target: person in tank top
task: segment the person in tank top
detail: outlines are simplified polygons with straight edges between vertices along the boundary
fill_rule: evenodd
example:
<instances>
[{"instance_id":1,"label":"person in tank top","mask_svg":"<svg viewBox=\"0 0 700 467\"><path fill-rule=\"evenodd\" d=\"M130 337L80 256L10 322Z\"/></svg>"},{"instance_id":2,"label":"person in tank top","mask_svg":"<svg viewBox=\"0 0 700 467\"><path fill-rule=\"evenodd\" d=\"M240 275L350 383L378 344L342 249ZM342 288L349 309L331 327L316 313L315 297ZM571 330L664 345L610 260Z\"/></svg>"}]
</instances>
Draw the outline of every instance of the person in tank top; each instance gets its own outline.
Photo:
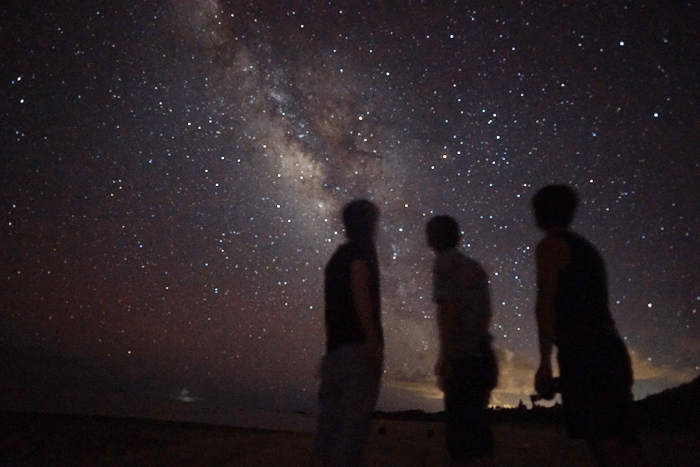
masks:
<instances>
[{"instance_id":1,"label":"person in tank top","mask_svg":"<svg viewBox=\"0 0 700 467\"><path fill-rule=\"evenodd\" d=\"M315 437L313 465L328 467L356 467L364 465L363 450L371 430L372 416L379 392L383 360L383 335L381 322L379 269L374 241L378 215L377 206L366 200L356 200L345 206L342 215L348 241L338 248L326 266L324 287L326 346L326 353L321 361L319 397L319 415Z\"/></svg>"},{"instance_id":2,"label":"person in tank top","mask_svg":"<svg viewBox=\"0 0 700 467\"><path fill-rule=\"evenodd\" d=\"M632 412L632 391L633 377L630 357L609 310L607 276L602 256L590 242L569 228L579 200L573 189L564 185L550 185L537 192L532 201L537 225L546 235L536 247L537 285L536 315L539 335L540 364L535 377L535 388L541 394L549 391L552 379L551 349L556 345L560 380L560 387L566 427L570 437L584 439L599 466L639 465L638 440Z\"/></svg>"}]
</instances>

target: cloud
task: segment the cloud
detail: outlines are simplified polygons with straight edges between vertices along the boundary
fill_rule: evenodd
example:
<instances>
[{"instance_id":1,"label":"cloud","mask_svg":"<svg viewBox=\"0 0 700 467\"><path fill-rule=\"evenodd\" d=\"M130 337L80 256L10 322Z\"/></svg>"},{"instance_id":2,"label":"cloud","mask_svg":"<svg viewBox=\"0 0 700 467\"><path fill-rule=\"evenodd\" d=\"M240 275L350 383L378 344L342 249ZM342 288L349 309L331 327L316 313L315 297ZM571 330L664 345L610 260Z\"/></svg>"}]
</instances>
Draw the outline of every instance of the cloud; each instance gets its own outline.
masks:
<instances>
[{"instance_id":1,"label":"cloud","mask_svg":"<svg viewBox=\"0 0 700 467\"><path fill-rule=\"evenodd\" d=\"M656 365L653 361L645 357L631 347L628 347L632 362L634 377L636 381L659 379L663 379L667 382L680 384L691 380L697 376L697 372L691 368L683 368L679 369L666 365Z\"/></svg>"},{"instance_id":2,"label":"cloud","mask_svg":"<svg viewBox=\"0 0 700 467\"><path fill-rule=\"evenodd\" d=\"M387 382L388 387L401 389L409 392L417 396L430 400L442 400L443 396L443 392L437 387L435 376L430 376L421 381L406 381L393 379Z\"/></svg>"},{"instance_id":3,"label":"cloud","mask_svg":"<svg viewBox=\"0 0 700 467\"><path fill-rule=\"evenodd\" d=\"M492 391L490 405L495 406L510 406L517 405L520 400L529 399L529 395L534 392L533 382L536 369L535 363L530 359L504 348L494 348L499 364L499 382L497 387ZM441 400L444 394L437 386L436 379L432 369L435 357L429 358L423 355L422 364L415 367L402 366L387 374L384 380L384 385L389 388L408 392L421 399L433 402Z\"/></svg>"},{"instance_id":4,"label":"cloud","mask_svg":"<svg viewBox=\"0 0 700 467\"><path fill-rule=\"evenodd\" d=\"M389 366L384 379L384 386L393 393L410 394L417 399L425 402L427 406L438 406L444 394L437 387L433 367L438 350L435 340L435 328L423 325L420 321L401 319L393 313L389 313L384 317L393 324L392 329L400 326L403 330L402 334L389 339L391 343L387 353ZM534 392L534 377L538 364L537 358L522 352L515 352L503 347L494 347L499 364L499 382L496 388L492 391L490 405L503 407L514 406L521 400L527 401ZM635 394L638 398L691 380L697 376L697 371L693 368L676 368L651 361L633 348L629 348L636 382ZM698 348L699 343L696 339L686 338L676 342L677 346L686 350Z\"/></svg>"},{"instance_id":5,"label":"cloud","mask_svg":"<svg viewBox=\"0 0 700 467\"><path fill-rule=\"evenodd\" d=\"M537 368L536 363L521 353L516 353L504 348L496 348L495 351L498 359L499 367L499 383L496 389L497 391L524 394L528 394L532 391L533 385L534 374Z\"/></svg>"},{"instance_id":6,"label":"cloud","mask_svg":"<svg viewBox=\"0 0 700 467\"><path fill-rule=\"evenodd\" d=\"M492 391L490 405L505 407L517 405L520 401L529 399L529 395L534 393L534 377L537 367L536 362L522 353L516 353L504 348L494 348L496 353L499 365L499 381L497 387Z\"/></svg>"}]
</instances>

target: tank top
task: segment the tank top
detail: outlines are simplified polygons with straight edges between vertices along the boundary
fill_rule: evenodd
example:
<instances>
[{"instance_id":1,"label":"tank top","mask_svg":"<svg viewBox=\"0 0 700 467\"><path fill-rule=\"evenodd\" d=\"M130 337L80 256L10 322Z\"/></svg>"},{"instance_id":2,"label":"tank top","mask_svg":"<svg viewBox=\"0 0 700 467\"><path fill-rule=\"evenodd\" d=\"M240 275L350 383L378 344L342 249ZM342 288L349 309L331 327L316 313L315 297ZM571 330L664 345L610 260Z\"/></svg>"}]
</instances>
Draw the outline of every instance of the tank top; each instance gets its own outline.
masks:
<instances>
[{"instance_id":1,"label":"tank top","mask_svg":"<svg viewBox=\"0 0 700 467\"><path fill-rule=\"evenodd\" d=\"M370 280L370 296L372 307L372 318L378 330L379 338L383 341L380 304L380 286L377 257L374 245L355 242L348 242L338 248L326 266L324 290L326 337L326 352L329 353L344 345L362 344L367 341L359 319L352 295L350 272L350 265L355 260L363 260L369 268Z\"/></svg>"},{"instance_id":2,"label":"tank top","mask_svg":"<svg viewBox=\"0 0 700 467\"><path fill-rule=\"evenodd\" d=\"M609 310L607 278L604 261L594 246L584 238L572 232L562 232L555 235L565 241L569 248L570 254L569 262L560 272L558 278L557 293L555 299L555 338L558 347L578 348L587 347L604 335L614 331L614 321Z\"/></svg>"}]
</instances>

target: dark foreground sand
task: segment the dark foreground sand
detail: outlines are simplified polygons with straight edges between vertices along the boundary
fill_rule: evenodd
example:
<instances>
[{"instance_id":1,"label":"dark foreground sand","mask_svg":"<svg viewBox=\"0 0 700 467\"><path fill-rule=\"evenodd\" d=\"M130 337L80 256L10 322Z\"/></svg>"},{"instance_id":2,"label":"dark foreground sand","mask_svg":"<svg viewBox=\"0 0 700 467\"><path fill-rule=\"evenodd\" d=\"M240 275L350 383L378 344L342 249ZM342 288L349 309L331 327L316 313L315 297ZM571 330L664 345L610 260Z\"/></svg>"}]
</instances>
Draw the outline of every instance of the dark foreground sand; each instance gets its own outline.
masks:
<instances>
[{"instance_id":1,"label":"dark foreground sand","mask_svg":"<svg viewBox=\"0 0 700 467\"><path fill-rule=\"evenodd\" d=\"M282 432L214 426L188 423L115 418L7 413L0 413L0 467L27 466L161 466L165 467L192 466L307 466L313 439L313 434L300 432ZM590 466L591 460L583 444L567 440L558 426L519 423L495 425L498 466ZM441 423L403 422L378 420L368 453L371 466L444 466L447 461ZM700 435L693 429L671 434L644 431L643 436L643 455L650 466L700 466Z\"/></svg>"}]
</instances>

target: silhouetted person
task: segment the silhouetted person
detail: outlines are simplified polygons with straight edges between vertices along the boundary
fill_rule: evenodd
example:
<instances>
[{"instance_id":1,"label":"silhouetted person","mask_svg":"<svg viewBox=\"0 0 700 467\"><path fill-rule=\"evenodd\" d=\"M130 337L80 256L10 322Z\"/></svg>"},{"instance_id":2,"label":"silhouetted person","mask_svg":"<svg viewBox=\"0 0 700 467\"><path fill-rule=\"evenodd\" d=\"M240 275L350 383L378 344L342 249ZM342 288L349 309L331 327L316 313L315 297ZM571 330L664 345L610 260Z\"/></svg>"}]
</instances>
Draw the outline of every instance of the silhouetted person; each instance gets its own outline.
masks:
<instances>
[{"instance_id":1,"label":"silhouetted person","mask_svg":"<svg viewBox=\"0 0 700 467\"><path fill-rule=\"evenodd\" d=\"M378 397L383 361L383 337L380 312L380 286L377 257L374 240L379 212L373 203L365 200L356 200L345 206L342 213L343 223L349 241L338 248L325 268L325 311L326 353L321 363L321 381L319 393L320 412L314 448L315 460L325 466L363 466L363 450L371 428L372 414Z\"/></svg>"},{"instance_id":2,"label":"silhouetted person","mask_svg":"<svg viewBox=\"0 0 700 467\"><path fill-rule=\"evenodd\" d=\"M535 389L541 393L546 393L552 379L551 353L553 345L558 346L557 358L560 375L560 387L567 431L571 438L583 438L591 449L598 466L633 465L638 461L636 449L637 440L631 412L633 399L631 389L633 382L631 363L627 350L615 327L608 305L607 278L603 258L591 243L569 229L578 203L577 195L570 187L563 185L550 185L537 192L532 201L537 225L546 235L536 248L537 282L538 286L536 312L539 334L540 364L535 380Z\"/></svg>"},{"instance_id":3,"label":"silhouetted person","mask_svg":"<svg viewBox=\"0 0 700 467\"><path fill-rule=\"evenodd\" d=\"M497 363L491 347L492 338L488 331L491 315L490 298L487 275L479 263L463 255L457 248L460 237L459 224L450 216L436 216L427 223L427 242L436 254L433 272L433 299L438 305L438 322L440 341L440 353L435 368L439 388L443 389L446 418L446 438L448 450L453 466L480 465L488 466L495 465L493 435L487 409L491 391L496 386L498 375Z\"/></svg>"}]
</instances>

